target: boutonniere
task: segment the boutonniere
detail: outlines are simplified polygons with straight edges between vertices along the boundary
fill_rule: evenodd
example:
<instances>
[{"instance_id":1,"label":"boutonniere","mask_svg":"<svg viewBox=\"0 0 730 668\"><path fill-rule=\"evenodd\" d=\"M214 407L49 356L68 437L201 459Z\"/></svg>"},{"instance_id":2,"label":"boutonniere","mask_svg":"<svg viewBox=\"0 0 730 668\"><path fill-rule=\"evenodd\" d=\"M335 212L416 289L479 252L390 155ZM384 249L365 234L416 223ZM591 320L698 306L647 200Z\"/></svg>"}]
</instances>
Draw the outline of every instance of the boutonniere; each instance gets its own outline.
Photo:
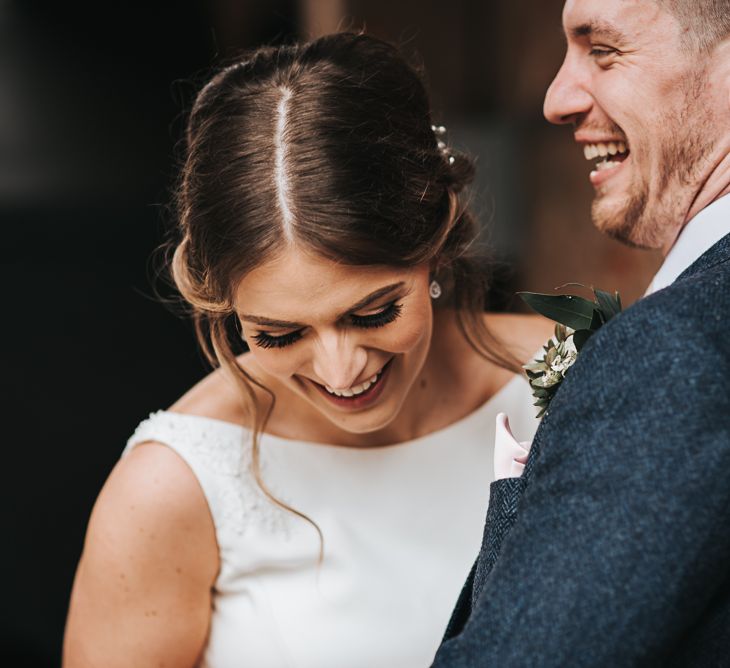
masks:
<instances>
[{"instance_id":1,"label":"boutonniere","mask_svg":"<svg viewBox=\"0 0 730 668\"><path fill-rule=\"evenodd\" d=\"M524 367L536 401L534 405L540 408L538 419L545 414L554 395L585 344L592 335L614 316L621 312L622 306L619 292L612 294L593 288L593 301L576 295L564 294L556 295L522 292L518 294L534 311L556 322L555 337L550 339L544 347L544 355Z\"/></svg>"}]
</instances>

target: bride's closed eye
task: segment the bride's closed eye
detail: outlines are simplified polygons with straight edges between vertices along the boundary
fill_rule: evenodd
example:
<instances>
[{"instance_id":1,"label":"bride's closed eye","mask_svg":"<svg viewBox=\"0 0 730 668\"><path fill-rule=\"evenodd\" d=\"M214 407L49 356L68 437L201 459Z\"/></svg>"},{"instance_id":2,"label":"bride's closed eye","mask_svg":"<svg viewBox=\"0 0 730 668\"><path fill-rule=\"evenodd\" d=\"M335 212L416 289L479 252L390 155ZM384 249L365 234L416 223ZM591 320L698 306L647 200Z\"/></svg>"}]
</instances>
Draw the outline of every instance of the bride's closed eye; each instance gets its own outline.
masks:
<instances>
[{"instance_id":1,"label":"bride's closed eye","mask_svg":"<svg viewBox=\"0 0 730 668\"><path fill-rule=\"evenodd\" d=\"M348 316L350 324L358 329L366 329L383 327L395 321L401 314L403 307L396 300L376 310L362 314L353 313ZM260 332L252 337L257 346L265 349L286 347L298 341L302 337L303 329L299 329L280 335L273 335L266 332Z\"/></svg>"},{"instance_id":2,"label":"bride's closed eye","mask_svg":"<svg viewBox=\"0 0 730 668\"><path fill-rule=\"evenodd\" d=\"M353 314L349 317L353 325L360 328L375 328L384 326L394 321L401 315L402 309L402 305L394 301L374 311L361 315L357 314Z\"/></svg>"}]
</instances>

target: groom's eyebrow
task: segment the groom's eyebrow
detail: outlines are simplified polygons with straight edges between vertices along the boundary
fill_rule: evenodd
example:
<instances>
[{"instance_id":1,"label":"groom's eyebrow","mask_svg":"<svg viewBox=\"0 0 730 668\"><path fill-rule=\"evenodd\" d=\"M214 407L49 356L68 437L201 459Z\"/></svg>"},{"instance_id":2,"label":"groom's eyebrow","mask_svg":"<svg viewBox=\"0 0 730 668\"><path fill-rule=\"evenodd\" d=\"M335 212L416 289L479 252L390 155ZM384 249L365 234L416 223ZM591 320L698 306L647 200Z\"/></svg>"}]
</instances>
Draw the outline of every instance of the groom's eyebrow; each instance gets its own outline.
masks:
<instances>
[{"instance_id":1,"label":"groom's eyebrow","mask_svg":"<svg viewBox=\"0 0 730 668\"><path fill-rule=\"evenodd\" d=\"M599 20L591 20L570 29L570 35L574 38L592 37L605 38L613 42L625 42L627 38L625 34L615 26L607 22Z\"/></svg>"}]
</instances>

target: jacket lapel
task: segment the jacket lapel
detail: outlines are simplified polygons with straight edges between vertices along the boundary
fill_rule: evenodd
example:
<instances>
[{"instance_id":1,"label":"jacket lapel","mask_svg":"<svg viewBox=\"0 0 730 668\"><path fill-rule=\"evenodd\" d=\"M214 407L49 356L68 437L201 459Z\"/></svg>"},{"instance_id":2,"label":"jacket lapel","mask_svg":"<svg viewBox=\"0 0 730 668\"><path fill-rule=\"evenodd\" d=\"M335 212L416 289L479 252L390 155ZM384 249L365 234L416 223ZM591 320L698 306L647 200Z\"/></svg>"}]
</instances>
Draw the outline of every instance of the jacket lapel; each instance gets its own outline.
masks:
<instances>
[{"instance_id":1,"label":"jacket lapel","mask_svg":"<svg viewBox=\"0 0 730 668\"><path fill-rule=\"evenodd\" d=\"M520 498L527 483L524 473L521 478L507 478L494 481L490 486L490 497L480 553L465 583L445 632L444 641L459 634L470 615L487 577L499 555L502 542L514 523Z\"/></svg>"},{"instance_id":2,"label":"jacket lapel","mask_svg":"<svg viewBox=\"0 0 730 668\"><path fill-rule=\"evenodd\" d=\"M498 558L503 540L507 535L514 524L520 499L528 480L524 477L499 479L493 482L490 487L490 498L487 513L480 556L474 573L473 590L473 602L477 599L487 577Z\"/></svg>"}]
</instances>

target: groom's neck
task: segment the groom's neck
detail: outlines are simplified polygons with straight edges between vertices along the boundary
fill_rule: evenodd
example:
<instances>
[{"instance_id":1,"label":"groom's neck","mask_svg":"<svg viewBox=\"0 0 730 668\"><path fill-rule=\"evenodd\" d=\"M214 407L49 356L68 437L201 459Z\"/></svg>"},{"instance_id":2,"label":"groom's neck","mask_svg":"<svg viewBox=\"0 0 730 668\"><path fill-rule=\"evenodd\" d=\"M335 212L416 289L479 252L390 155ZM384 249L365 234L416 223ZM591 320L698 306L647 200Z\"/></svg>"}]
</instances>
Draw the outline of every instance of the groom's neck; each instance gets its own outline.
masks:
<instances>
[{"instance_id":1,"label":"groom's neck","mask_svg":"<svg viewBox=\"0 0 730 668\"><path fill-rule=\"evenodd\" d=\"M667 255L688 223L703 210L719 199L730 194L730 136L728 142L728 149L711 171L693 200L681 225L677 229L675 234L668 238L661 250L663 257Z\"/></svg>"},{"instance_id":2,"label":"groom's neck","mask_svg":"<svg viewBox=\"0 0 730 668\"><path fill-rule=\"evenodd\" d=\"M697 194L689 210L684 223L685 225L699 213L704 209L722 197L730 193L730 138L728 138L728 145L727 149L721 157L719 162L712 169L699 192Z\"/></svg>"}]
</instances>

